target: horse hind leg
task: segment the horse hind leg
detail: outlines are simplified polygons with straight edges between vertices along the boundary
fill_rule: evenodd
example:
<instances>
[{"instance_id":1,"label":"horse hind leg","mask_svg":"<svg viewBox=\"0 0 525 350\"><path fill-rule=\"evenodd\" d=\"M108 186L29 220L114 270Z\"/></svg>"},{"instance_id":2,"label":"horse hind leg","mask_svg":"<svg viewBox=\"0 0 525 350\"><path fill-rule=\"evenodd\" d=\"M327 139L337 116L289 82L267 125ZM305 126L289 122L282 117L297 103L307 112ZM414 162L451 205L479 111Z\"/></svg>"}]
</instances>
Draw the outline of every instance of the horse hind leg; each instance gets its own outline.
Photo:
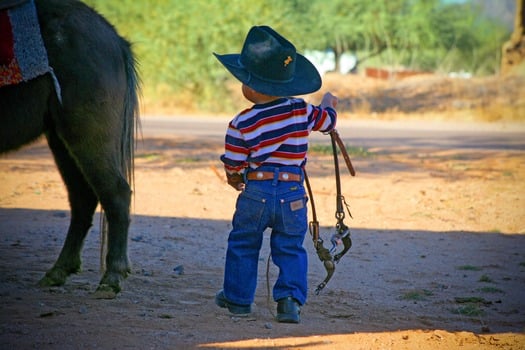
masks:
<instances>
[{"instance_id":1,"label":"horse hind leg","mask_svg":"<svg viewBox=\"0 0 525 350\"><path fill-rule=\"evenodd\" d=\"M63 248L56 263L40 282L41 285L63 285L70 274L80 271L81 263L80 255L85 237L92 224L93 216L99 201L107 219L108 235L106 265L106 270L95 295L96 298L113 298L121 291L121 283L128 275L130 271L130 266L127 253L127 241L130 218L131 188L115 163L113 138L109 136L109 141L99 137L95 143L90 136L78 138L73 142L63 135L59 136L53 132L48 134L48 141L67 188L71 211L71 222Z\"/></svg>"},{"instance_id":2,"label":"horse hind leg","mask_svg":"<svg viewBox=\"0 0 525 350\"><path fill-rule=\"evenodd\" d=\"M62 284L61 277L80 270L80 254L85 236L92 224L93 215L99 201L106 217L108 235L106 264L106 270L94 296L98 298L114 298L121 290L121 283L128 275L130 271L130 265L127 252L127 242L130 219L131 190L129 184L120 170L115 153L115 142L117 135L102 136L98 134L91 134L87 131L91 128L87 127L82 128L85 133L84 137L74 137L72 141L64 131L59 137L53 134L49 134L50 146L55 149L54 153L67 187L72 214L70 228L63 248L55 266L45 275ZM113 130L121 130L114 126ZM66 153L61 152L67 148Z\"/></svg>"},{"instance_id":3,"label":"horse hind leg","mask_svg":"<svg viewBox=\"0 0 525 350\"><path fill-rule=\"evenodd\" d=\"M130 266L127 249L128 232L130 221L131 189L125 175L120 169L119 157L115 153L118 148L115 144L119 138L121 128L118 122L107 128L113 130L104 135L88 133L88 127L83 128L85 134L83 139L75 138L76 142L69 142L68 147L91 189L102 206L107 224L107 243L106 270L101 280L95 297L102 298L113 298L121 289L121 282L130 274ZM99 116L108 115L101 112Z\"/></svg>"},{"instance_id":4,"label":"horse hind leg","mask_svg":"<svg viewBox=\"0 0 525 350\"><path fill-rule=\"evenodd\" d=\"M85 179L79 168L74 160L68 152L65 145L56 134L54 130L50 130L47 135L48 144L53 154L56 163L67 189L71 213L70 223L65 241L59 256L57 260L53 266L40 281L38 285L45 286L54 286L63 285L70 274L79 272L81 269L81 252L85 238L92 224L93 217L98 201L97 197Z\"/></svg>"}]
</instances>

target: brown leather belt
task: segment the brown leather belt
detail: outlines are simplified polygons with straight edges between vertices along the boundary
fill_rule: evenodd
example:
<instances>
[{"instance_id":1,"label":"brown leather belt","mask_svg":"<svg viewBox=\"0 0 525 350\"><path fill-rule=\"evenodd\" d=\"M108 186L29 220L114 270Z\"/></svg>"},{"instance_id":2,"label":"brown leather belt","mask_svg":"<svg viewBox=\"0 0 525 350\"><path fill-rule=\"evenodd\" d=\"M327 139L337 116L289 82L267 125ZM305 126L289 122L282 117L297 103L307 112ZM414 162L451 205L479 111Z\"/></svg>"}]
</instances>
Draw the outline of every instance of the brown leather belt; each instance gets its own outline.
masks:
<instances>
[{"instance_id":1,"label":"brown leather belt","mask_svg":"<svg viewBox=\"0 0 525 350\"><path fill-rule=\"evenodd\" d=\"M247 174L247 179L250 180L273 180L275 175L273 172L259 171L252 171ZM301 180L301 175L287 172L279 172L278 175L278 180L281 181L291 181L300 182Z\"/></svg>"}]
</instances>

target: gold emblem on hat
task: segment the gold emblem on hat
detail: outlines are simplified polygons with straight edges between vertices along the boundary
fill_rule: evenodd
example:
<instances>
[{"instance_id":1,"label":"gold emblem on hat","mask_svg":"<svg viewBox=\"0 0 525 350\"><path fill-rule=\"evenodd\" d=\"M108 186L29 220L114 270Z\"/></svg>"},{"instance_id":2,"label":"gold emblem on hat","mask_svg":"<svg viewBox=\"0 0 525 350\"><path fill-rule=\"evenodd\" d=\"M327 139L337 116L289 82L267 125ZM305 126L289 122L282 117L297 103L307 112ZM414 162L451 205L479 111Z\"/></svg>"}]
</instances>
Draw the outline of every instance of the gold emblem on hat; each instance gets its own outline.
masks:
<instances>
[{"instance_id":1,"label":"gold emblem on hat","mask_svg":"<svg viewBox=\"0 0 525 350\"><path fill-rule=\"evenodd\" d=\"M293 61L294 60L290 57L292 56L288 56L284 61L284 65L285 67Z\"/></svg>"}]
</instances>

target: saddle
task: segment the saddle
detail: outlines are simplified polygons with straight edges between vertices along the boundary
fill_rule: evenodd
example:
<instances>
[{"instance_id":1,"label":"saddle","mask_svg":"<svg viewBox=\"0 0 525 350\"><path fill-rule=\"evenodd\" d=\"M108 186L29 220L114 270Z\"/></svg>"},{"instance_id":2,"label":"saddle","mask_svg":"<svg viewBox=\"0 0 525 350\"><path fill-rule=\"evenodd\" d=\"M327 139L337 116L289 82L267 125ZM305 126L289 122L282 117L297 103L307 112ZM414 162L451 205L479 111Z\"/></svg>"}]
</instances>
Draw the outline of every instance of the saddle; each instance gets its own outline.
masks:
<instances>
[{"instance_id":1,"label":"saddle","mask_svg":"<svg viewBox=\"0 0 525 350\"><path fill-rule=\"evenodd\" d=\"M0 0L0 43L0 88L9 85L13 85L30 80L45 74L50 73L53 81L58 100L62 103L60 83L49 63L48 57L41 33L35 4L33 0Z\"/></svg>"},{"instance_id":2,"label":"saddle","mask_svg":"<svg viewBox=\"0 0 525 350\"><path fill-rule=\"evenodd\" d=\"M24 0L0 0L0 36L2 39L0 42L0 87L15 84L32 79L44 74L53 71L49 65L47 53L41 34L34 1Z\"/></svg>"}]
</instances>

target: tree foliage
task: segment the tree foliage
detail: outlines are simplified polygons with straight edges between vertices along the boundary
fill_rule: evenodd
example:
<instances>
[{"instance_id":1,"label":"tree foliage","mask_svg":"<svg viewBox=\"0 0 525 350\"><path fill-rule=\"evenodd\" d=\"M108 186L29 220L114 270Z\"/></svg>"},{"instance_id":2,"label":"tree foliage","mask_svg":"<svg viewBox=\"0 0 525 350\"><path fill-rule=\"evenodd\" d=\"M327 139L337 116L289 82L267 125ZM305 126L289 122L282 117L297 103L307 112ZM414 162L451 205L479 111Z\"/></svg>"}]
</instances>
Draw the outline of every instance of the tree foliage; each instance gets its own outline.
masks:
<instances>
[{"instance_id":1,"label":"tree foliage","mask_svg":"<svg viewBox=\"0 0 525 350\"><path fill-rule=\"evenodd\" d=\"M445 4L438 0L391 0L385 1L335 0L162 0L155 1L136 0L85 0L118 28L119 32L131 41L139 61L146 94L160 98L168 96L183 96L200 108L222 110L227 109L227 103L217 106L217 102L224 101L228 96L224 83L232 78L211 53L227 53L240 52L246 34L251 26L265 24L270 25L294 43L299 51L333 49L337 56L347 51L356 54L362 67L368 63L378 65L437 71L464 70L479 74L492 74L498 70L500 47L509 34L506 28L483 17L479 8L470 2Z\"/></svg>"}]
</instances>

